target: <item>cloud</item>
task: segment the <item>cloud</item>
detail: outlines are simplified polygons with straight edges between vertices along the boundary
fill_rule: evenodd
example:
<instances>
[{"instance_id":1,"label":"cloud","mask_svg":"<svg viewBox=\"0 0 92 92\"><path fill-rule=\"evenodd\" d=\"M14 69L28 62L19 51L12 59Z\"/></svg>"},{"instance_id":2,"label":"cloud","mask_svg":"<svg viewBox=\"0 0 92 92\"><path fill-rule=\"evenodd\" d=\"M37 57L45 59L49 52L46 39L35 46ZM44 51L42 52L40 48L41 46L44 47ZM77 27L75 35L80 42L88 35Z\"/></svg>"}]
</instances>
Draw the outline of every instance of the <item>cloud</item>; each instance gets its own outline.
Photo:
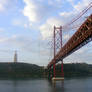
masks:
<instances>
[{"instance_id":1,"label":"cloud","mask_svg":"<svg viewBox=\"0 0 92 92\"><path fill-rule=\"evenodd\" d=\"M29 20L29 21L34 22L40 21L41 18L41 21L44 17L44 14L46 17L47 9L49 8L44 5L34 1L30 0L24 0L25 5L26 4L23 11L24 16L27 16Z\"/></svg>"},{"instance_id":2,"label":"cloud","mask_svg":"<svg viewBox=\"0 0 92 92\"><path fill-rule=\"evenodd\" d=\"M91 0L82 0L78 1L75 5L74 3L73 6L72 11L67 11L69 12L65 11L60 13L60 16L67 19L73 19L73 16L74 18L80 14L80 11L81 13L83 9L84 10L87 6L88 8L89 3L90 5L90 2L92 7L92 3ZM67 0L71 3L72 3L76 0ZM91 13L90 8L86 13L87 15L89 11L91 15ZM92 8L91 7L91 9L92 9ZM68 20L67 21L68 23Z\"/></svg>"},{"instance_id":3,"label":"cloud","mask_svg":"<svg viewBox=\"0 0 92 92\"><path fill-rule=\"evenodd\" d=\"M90 0L85 0L77 1L76 5L75 3L74 5L75 0L66 0L68 1L72 4L73 8L72 6L72 11L70 10L71 11L67 11L65 10L61 12L57 10L61 9L60 10L62 9L58 8L55 6L53 5L57 5L58 6L59 4L63 4L60 2L66 2L62 0L47 0L46 2L43 0L24 0L25 5L24 8L23 12L24 16L27 16L29 21L30 21L31 26L34 24L31 22L35 22L34 26L35 25L37 25L39 21L42 24L37 26L39 26L39 29L43 38L44 39L45 39L51 36L52 34L54 24L55 25L57 26L66 24L67 23L77 16L78 15L80 11L92 1ZM79 22L81 24L84 20L81 20L81 23L78 20L76 24L75 22L75 26L77 23L79 26ZM78 10L79 8L80 10ZM55 16L54 14L55 12ZM84 4L81 4L82 3Z\"/></svg>"},{"instance_id":4,"label":"cloud","mask_svg":"<svg viewBox=\"0 0 92 92\"><path fill-rule=\"evenodd\" d=\"M0 0L0 12L3 12L8 9L12 6L14 5L12 4L16 4L14 3L18 1L16 0Z\"/></svg>"},{"instance_id":5,"label":"cloud","mask_svg":"<svg viewBox=\"0 0 92 92\"><path fill-rule=\"evenodd\" d=\"M68 18L67 19L71 17L72 16L76 15L76 11L73 10L73 11L66 12L66 11L60 13L60 16L64 18Z\"/></svg>"},{"instance_id":6,"label":"cloud","mask_svg":"<svg viewBox=\"0 0 92 92\"><path fill-rule=\"evenodd\" d=\"M0 28L0 32L4 32L4 28Z\"/></svg>"},{"instance_id":7,"label":"cloud","mask_svg":"<svg viewBox=\"0 0 92 92\"><path fill-rule=\"evenodd\" d=\"M27 16L29 20L29 21L33 21L33 22L37 20L38 18L36 13L37 9L36 5L34 4L32 4L34 3L30 1L32 0L25 0L23 1L27 4L26 5L23 11L24 16Z\"/></svg>"},{"instance_id":8,"label":"cloud","mask_svg":"<svg viewBox=\"0 0 92 92\"><path fill-rule=\"evenodd\" d=\"M0 0L0 12L4 11L6 6L8 2L8 0Z\"/></svg>"},{"instance_id":9,"label":"cloud","mask_svg":"<svg viewBox=\"0 0 92 92\"><path fill-rule=\"evenodd\" d=\"M38 40L34 41L35 40L31 40L33 39L29 36L21 35L13 35L10 37L4 37L0 38L0 43L4 43L2 44L8 46L12 49L15 48L19 48L19 49L27 52L36 53L36 52L38 48L37 49L38 45Z\"/></svg>"},{"instance_id":10,"label":"cloud","mask_svg":"<svg viewBox=\"0 0 92 92\"><path fill-rule=\"evenodd\" d=\"M15 38L16 40L17 36L15 35L14 35L10 37L6 37L4 36L0 38L0 43L10 43L13 39L13 42Z\"/></svg>"},{"instance_id":11,"label":"cloud","mask_svg":"<svg viewBox=\"0 0 92 92\"><path fill-rule=\"evenodd\" d=\"M61 5L60 1L61 2L64 0L46 0L48 1L40 0L24 0L25 5L23 11L24 16L28 17L28 19L30 22L34 22L39 23L40 21L40 23L45 20L50 16L51 16L59 10L58 5L60 4Z\"/></svg>"},{"instance_id":12,"label":"cloud","mask_svg":"<svg viewBox=\"0 0 92 92\"><path fill-rule=\"evenodd\" d=\"M62 4L66 1L64 0L47 0L48 4L51 5L55 6L56 7L62 7Z\"/></svg>"},{"instance_id":13,"label":"cloud","mask_svg":"<svg viewBox=\"0 0 92 92\"><path fill-rule=\"evenodd\" d=\"M64 62L81 62L92 63L91 61L92 59L92 49L91 51L92 48L89 42L88 44L78 50L64 59ZM89 47L89 48L88 49L88 47Z\"/></svg>"},{"instance_id":14,"label":"cloud","mask_svg":"<svg viewBox=\"0 0 92 92\"><path fill-rule=\"evenodd\" d=\"M8 38L4 38L0 37L0 43L4 43L7 39Z\"/></svg>"},{"instance_id":15,"label":"cloud","mask_svg":"<svg viewBox=\"0 0 92 92\"><path fill-rule=\"evenodd\" d=\"M18 19L14 19L12 22L12 24L16 26L20 26L22 23L23 22Z\"/></svg>"},{"instance_id":16,"label":"cloud","mask_svg":"<svg viewBox=\"0 0 92 92\"><path fill-rule=\"evenodd\" d=\"M63 26L69 22L70 21L72 16L75 15L74 12L64 12L60 13L60 17L59 15L56 17L54 17L48 18L46 22L39 27L39 29L41 33L43 39L46 39L53 36L53 30L54 26L59 27L59 26ZM73 31L68 29L70 28L74 26L73 24L71 27L67 27L69 28L67 29L66 29L63 27L63 32L66 32L67 33L68 30L68 34L65 35L69 35L67 36L70 37L69 34L69 32ZM64 39L65 41L66 37L64 34ZM82 21L81 20L81 22L82 22ZM77 25L78 25L78 24L77 23Z\"/></svg>"},{"instance_id":17,"label":"cloud","mask_svg":"<svg viewBox=\"0 0 92 92\"><path fill-rule=\"evenodd\" d=\"M79 11L79 12L89 5L92 1L90 0L82 0L78 2L79 3L73 6L75 10Z\"/></svg>"},{"instance_id":18,"label":"cloud","mask_svg":"<svg viewBox=\"0 0 92 92\"><path fill-rule=\"evenodd\" d=\"M48 62L48 58L49 50L43 47L47 45L46 42L42 41L41 41L39 45L39 40L37 39L38 40L33 40L31 37L23 35L13 35L10 37L6 37L0 38L0 42L2 45L4 50L8 48L9 49L8 53L9 51L9 56L13 56L11 55L10 54L10 49L12 51L17 50L18 52L18 58L19 62L23 60L25 60L25 62L35 63L36 64L43 65L44 64L44 65L48 63L47 60ZM5 52L3 55L2 53L2 57L4 57L4 54L6 54ZM6 55L6 59L8 56ZM45 63L42 62L44 61Z\"/></svg>"},{"instance_id":19,"label":"cloud","mask_svg":"<svg viewBox=\"0 0 92 92\"><path fill-rule=\"evenodd\" d=\"M46 21L47 22L39 27L41 28L39 28L43 39L46 39L52 36L53 32L54 28L53 30L54 26L61 26L62 25L62 21L57 18L50 18Z\"/></svg>"},{"instance_id":20,"label":"cloud","mask_svg":"<svg viewBox=\"0 0 92 92\"><path fill-rule=\"evenodd\" d=\"M64 35L63 39L66 40L67 40L71 37L69 36L71 35L68 34Z\"/></svg>"},{"instance_id":21,"label":"cloud","mask_svg":"<svg viewBox=\"0 0 92 92\"><path fill-rule=\"evenodd\" d=\"M18 47L21 49L22 49L26 50L26 46L29 46L31 43L31 39L29 39L29 37L24 36L20 35L22 36L18 35L13 35L7 39L7 43L9 43L13 46Z\"/></svg>"},{"instance_id":22,"label":"cloud","mask_svg":"<svg viewBox=\"0 0 92 92\"><path fill-rule=\"evenodd\" d=\"M13 19L11 24L14 26L20 27L29 28L29 25L25 20L21 19Z\"/></svg>"},{"instance_id":23,"label":"cloud","mask_svg":"<svg viewBox=\"0 0 92 92\"><path fill-rule=\"evenodd\" d=\"M88 6L91 1L90 0L86 1L88 0L81 0L83 1L79 1L77 4L73 4L73 8L72 11L67 11L59 12L59 16L58 13L56 17L51 16L53 17L48 18L46 22L42 25L40 27L40 31L42 35L43 39L45 39L51 36L53 31L53 27L54 25L58 26L62 25L63 26L68 23L71 23L69 22L73 20L72 19L77 17L80 12L81 11L87 6ZM63 27L63 32L67 32L68 30L68 32L73 30L77 30L82 23L83 23L86 18L83 18L89 13L86 13L86 15L82 17L74 23L72 25L68 25L68 28L64 27L66 28ZM75 1L73 0L67 0L71 2L69 3L73 3ZM70 29L73 27L75 27L75 29ZM83 5L80 3L85 3ZM91 13L90 11L89 15ZM78 10L79 9L81 10Z\"/></svg>"}]
</instances>

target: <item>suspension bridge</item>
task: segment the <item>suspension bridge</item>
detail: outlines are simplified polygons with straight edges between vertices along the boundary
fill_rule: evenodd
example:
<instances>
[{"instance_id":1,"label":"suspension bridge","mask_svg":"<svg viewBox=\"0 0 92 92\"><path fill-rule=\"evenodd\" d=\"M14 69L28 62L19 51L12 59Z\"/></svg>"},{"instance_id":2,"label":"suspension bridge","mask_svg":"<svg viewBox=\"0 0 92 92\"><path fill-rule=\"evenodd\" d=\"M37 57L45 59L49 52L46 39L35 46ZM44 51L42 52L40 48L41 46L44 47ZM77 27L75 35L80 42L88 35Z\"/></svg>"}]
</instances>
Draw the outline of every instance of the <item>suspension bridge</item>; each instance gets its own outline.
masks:
<instances>
[{"instance_id":1,"label":"suspension bridge","mask_svg":"<svg viewBox=\"0 0 92 92\"><path fill-rule=\"evenodd\" d=\"M63 29L67 28L83 16L88 10L92 8L92 3L90 3L78 16L70 22L68 23L64 26L56 27L54 25L53 38L53 48L54 46L53 51L53 57L51 61L49 63L47 67L48 67L49 78L52 78L54 80L64 79L63 64L63 59L70 55L71 54L85 45L89 42L92 41L92 14L90 14L87 18L80 26L70 39L64 44L64 47L62 44L62 33ZM61 78L56 78L56 72L55 74L56 70L55 72L56 64L59 62L61 61ZM58 45L59 43L57 41L57 34L59 35L58 38L58 39L60 43L60 45ZM53 74L51 74L51 69L53 69Z\"/></svg>"}]
</instances>

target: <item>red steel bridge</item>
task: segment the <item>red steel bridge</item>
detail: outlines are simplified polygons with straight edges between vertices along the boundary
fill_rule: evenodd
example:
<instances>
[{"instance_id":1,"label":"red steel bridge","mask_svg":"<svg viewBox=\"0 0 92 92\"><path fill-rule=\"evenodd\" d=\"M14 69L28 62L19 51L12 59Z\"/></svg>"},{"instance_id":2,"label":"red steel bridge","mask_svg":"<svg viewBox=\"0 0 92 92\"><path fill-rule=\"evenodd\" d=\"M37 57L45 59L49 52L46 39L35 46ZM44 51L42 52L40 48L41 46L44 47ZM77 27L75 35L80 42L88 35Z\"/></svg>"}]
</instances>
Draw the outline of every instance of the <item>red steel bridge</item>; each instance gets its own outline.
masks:
<instances>
[{"instance_id":1,"label":"red steel bridge","mask_svg":"<svg viewBox=\"0 0 92 92\"><path fill-rule=\"evenodd\" d=\"M92 41L92 14L89 14L91 15L87 17L87 18L78 29L73 35L66 43L63 47L62 44L62 31L63 27L62 26L58 27L55 27L54 25L54 32L53 36L54 40L53 39L54 45L54 57L50 62L48 65L48 69L50 72L52 67L53 69L53 77L56 77L55 71L55 67L56 63L60 62L60 61L62 62L61 65L61 76L64 77L63 67L63 59L65 58L74 52L79 49L83 46L87 44L88 42ZM70 25L78 19L92 7L92 2L86 9L82 11L78 17L74 19L71 23L67 24L68 25ZM60 49L59 49L57 53L56 51L56 43L58 44L56 41L56 33L58 30L60 37L61 44L60 42L61 46L60 44ZM64 26L66 27L68 26Z\"/></svg>"}]
</instances>

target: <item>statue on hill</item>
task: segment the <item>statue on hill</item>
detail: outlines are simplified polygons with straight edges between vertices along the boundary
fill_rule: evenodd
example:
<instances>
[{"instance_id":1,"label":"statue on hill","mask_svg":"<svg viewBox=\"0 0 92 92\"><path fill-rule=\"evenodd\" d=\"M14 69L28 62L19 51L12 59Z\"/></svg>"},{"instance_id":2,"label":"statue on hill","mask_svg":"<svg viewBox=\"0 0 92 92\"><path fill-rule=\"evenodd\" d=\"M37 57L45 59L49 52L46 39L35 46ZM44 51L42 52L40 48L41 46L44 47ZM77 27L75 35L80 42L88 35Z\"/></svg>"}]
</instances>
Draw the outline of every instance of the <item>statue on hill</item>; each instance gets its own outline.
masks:
<instances>
[{"instance_id":1,"label":"statue on hill","mask_svg":"<svg viewBox=\"0 0 92 92\"><path fill-rule=\"evenodd\" d=\"M17 51L15 51L14 58L14 63L17 63Z\"/></svg>"}]
</instances>

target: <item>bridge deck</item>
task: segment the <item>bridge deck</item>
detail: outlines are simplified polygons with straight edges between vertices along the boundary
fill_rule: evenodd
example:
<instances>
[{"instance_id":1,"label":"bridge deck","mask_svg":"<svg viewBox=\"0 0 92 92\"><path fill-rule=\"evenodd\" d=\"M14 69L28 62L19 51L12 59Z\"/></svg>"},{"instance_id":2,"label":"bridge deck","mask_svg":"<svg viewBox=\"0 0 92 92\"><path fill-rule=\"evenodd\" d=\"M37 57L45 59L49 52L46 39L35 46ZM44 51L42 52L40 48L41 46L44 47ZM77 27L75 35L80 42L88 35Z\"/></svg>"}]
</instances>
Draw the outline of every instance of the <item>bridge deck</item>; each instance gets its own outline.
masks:
<instances>
[{"instance_id":1,"label":"bridge deck","mask_svg":"<svg viewBox=\"0 0 92 92\"><path fill-rule=\"evenodd\" d=\"M88 43L88 42L92 40L92 13L87 19L80 27L77 31L76 33L75 31L75 33L69 40L62 48L63 49L59 49L61 50L56 54L55 59L53 57L52 61L48 64L48 67L50 67L55 63L60 62L58 61L64 59L64 58L72 53L80 48L84 45Z\"/></svg>"}]
</instances>

